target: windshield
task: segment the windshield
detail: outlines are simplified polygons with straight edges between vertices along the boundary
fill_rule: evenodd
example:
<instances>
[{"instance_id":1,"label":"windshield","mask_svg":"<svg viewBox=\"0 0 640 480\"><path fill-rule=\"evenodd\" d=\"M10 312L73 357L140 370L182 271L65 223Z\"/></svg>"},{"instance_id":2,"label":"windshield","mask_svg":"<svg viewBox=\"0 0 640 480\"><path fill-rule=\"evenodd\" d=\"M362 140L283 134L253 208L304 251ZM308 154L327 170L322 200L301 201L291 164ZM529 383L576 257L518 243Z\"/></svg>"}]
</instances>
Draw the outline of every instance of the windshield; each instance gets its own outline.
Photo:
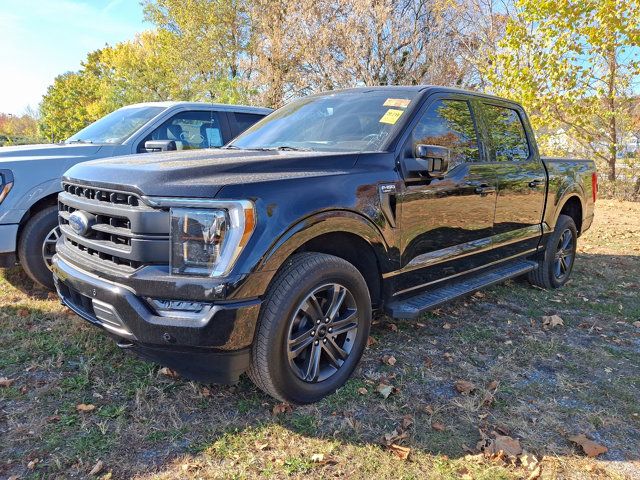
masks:
<instances>
[{"instance_id":1,"label":"windshield","mask_svg":"<svg viewBox=\"0 0 640 480\"><path fill-rule=\"evenodd\" d=\"M358 91L343 92L307 97L293 102L281 108L256 124L239 136L230 144L229 148L257 149L318 150L355 152L362 151L379 151L406 109L418 92L406 90L377 90L368 92Z\"/></svg>"},{"instance_id":2,"label":"windshield","mask_svg":"<svg viewBox=\"0 0 640 480\"><path fill-rule=\"evenodd\" d=\"M150 106L143 107L124 107L109 114L86 127L68 139L65 143L100 143L117 144L121 143L130 136L143 125L163 111L166 107Z\"/></svg>"}]
</instances>

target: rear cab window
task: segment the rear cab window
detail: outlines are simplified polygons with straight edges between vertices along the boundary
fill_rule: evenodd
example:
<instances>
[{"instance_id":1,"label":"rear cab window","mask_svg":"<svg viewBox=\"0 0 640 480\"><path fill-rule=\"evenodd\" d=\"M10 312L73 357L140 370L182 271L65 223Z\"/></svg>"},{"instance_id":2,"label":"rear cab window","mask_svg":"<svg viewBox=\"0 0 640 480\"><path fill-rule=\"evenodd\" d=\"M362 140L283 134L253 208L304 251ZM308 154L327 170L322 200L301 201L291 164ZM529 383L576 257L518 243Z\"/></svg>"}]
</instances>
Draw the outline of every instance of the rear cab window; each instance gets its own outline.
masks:
<instances>
[{"instance_id":1,"label":"rear cab window","mask_svg":"<svg viewBox=\"0 0 640 480\"><path fill-rule=\"evenodd\" d=\"M524 161L528 159L531 151L522 119L519 113L516 109L505 106L483 103L483 114L486 124L491 145L490 152L490 157L491 161L504 162L511 162Z\"/></svg>"}]
</instances>

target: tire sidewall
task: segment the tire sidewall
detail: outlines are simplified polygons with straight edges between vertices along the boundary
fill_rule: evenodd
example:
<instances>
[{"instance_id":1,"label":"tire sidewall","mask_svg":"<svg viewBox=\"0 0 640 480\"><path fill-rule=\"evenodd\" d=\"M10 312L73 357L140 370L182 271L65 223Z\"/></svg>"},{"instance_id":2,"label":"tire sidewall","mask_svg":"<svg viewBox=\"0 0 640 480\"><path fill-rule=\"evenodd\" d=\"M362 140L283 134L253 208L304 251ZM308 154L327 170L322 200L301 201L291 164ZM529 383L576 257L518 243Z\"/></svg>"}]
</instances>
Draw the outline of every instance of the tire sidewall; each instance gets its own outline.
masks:
<instances>
[{"instance_id":1,"label":"tire sidewall","mask_svg":"<svg viewBox=\"0 0 640 480\"><path fill-rule=\"evenodd\" d=\"M571 217L565 215L561 215L558 220L556 227L547 244L547 250L545 254L545 273L552 288L558 288L566 284L570 278L576 260L577 242L578 235L575 223ZM557 279L554 271L555 255L560 237L567 228L573 233L573 258L568 272L562 280Z\"/></svg>"},{"instance_id":2,"label":"tire sidewall","mask_svg":"<svg viewBox=\"0 0 640 480\"><path fill-rule=\"evenodd\" d=\"M32 279L47 289L54 289L52 274L45 262L42 251L43 244L45 239L52 229L58 225L58 215L56 206L52 206L40 211L28 221L20 235L19 250L19 257L22 267Z\"/></svg>"},{"instance_id":3,"label":"tire sidewall","mask_svg":"<svg viewBox=\"0 0 640 480\"><path fill-rule=\"evenodd\" d=\"M277 307L276 314L281 320L277 322L277 326L269 336L269 342L276 347L269 363L269 369L274 387L285 394L292 402L301 404L314 402L332 393L346 382L357 366L366 346L370 328L371 310L370 296L365 281L355 267L348 269L333 262L325 262L321 267L310 272L295 284L293 294ZM359 318L356 339L347 359L340 369L324 381L312 384L299 379L291 369L287 355L287 347L289 322L299 305L312 290L328 283L339 283L350 291L356 303Z\"/></svg>"}]
</instances>

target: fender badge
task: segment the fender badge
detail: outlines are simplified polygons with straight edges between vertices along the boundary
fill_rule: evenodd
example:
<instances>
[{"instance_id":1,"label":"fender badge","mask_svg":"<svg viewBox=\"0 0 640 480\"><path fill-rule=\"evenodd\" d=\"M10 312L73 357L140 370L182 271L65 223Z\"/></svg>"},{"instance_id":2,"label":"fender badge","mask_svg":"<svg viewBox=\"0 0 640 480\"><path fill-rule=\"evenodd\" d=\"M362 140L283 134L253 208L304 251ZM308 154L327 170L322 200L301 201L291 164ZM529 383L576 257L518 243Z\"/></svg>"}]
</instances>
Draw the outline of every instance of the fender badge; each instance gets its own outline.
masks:
<instances>
[{"instance_id":1,"label":"fender badge","mask_svg":"<svg viewBox=\"0 0 640 480\"><path fill-rule=\"evenodd\" d=\"M396 192L396 188L395 184L383 184L379 186L381 194L382 193L394 193Z\"/></svg>"}]
</instances>

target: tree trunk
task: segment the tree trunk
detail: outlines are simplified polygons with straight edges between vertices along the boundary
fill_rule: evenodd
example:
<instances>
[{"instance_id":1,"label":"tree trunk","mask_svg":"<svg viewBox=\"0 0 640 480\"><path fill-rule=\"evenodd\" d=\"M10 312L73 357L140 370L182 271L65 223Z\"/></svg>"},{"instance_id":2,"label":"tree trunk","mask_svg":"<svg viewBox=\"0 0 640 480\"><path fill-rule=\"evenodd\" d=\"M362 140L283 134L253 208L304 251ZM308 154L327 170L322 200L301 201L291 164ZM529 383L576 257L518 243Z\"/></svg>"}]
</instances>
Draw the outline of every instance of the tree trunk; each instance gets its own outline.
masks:
<instances>
[{"instance_id":1,"label":"tree trunk","mask_svg":"<svg viewBox=\"0 0 640 480\"><path fill-rule=\"evenodd\" d=\"M616 164L618 149L616 107L616 88L617 64L616 45L612 44L609 48L607 57L608 69L608 82L607 102L610 115L608 129L609 129L608 162L609 169L608 178L611 182L616 182Z\"/></svg>"}]
</instances>

